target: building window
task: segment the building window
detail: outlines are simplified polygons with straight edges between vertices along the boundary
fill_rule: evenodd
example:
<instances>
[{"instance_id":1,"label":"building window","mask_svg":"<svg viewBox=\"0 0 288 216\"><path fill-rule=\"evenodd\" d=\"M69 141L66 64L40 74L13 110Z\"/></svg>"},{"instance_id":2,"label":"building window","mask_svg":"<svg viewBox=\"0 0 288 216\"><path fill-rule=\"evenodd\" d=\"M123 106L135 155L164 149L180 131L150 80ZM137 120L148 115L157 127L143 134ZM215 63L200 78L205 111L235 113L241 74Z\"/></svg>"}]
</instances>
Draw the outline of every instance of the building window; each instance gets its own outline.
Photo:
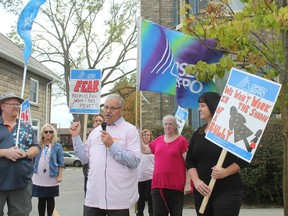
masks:
<instances>
[{"instance_id":1,"label":"building window","mask_svg":"<svg viewBox=\"0 0 288 216\"><path fill-rule=\"evenodd\" d=\"M31 78L30 81L30 97L29 99L31 103L38 104L38 97L39 85L39 81Z\"/></svg>"},{"instance_id":2,"label":"building window","mask_svg":"<svg viewBox=\"0 0 288 216\"><path fill-rule=\"evenodd\" d=\"M173 22L174 28L178 29L177 28L177 26L180 24L181 20L181 15L180 13L181 7L184 7L183 2L184 4L188 4L191 6L192 10L192 11L189 12L193 15L194 15L202 13L205 8L210 1L211 0L184 0L186 1L180 0L174 0L173 3Z\"/></svg>"},{"instance_id":3,"label":"building window","mask_svg":"<svg viewBox=\"0 0 288 216\"><path fill-rule=\"evenodd\" d=\"M203 11L207 5L210 1L211 0L189 0L189 5L191 6L192 10L192 14L194 15L198 14L203 13Z\"/></svg>"},{"instance_id":4,"label":"building window","mask_svg":"<svg viewBox=\"0 0 288 216\"><path fill-rule=\"evenodd\" d=\"M243 3L239 0L233 0L233 2L232 0L230 4L229 4L232 10L235 12L241 11L245 5L244 3Z\"/></svg>"},{"instance_id":5,"label":"building window","mask_svg":"<svg viewBox=\"0 0 288 216\"><path fill-rule=\"evenodd\" d=\"M32 127L38 140L39 140L40 134L40 120L38 119L32 119Z\"/></svg>"},{"instance_id":6,"label":"building window","mask_svg":"<svg viewBox=\"0 0 288 216\"><path fill-rule=\"evenodd\" d=\"M178 25L179 25L181 21L180 20L180 1L182 0L174 0L173 3L173 27L176 28L177 26Z\"/></svg>"}]
</instances>

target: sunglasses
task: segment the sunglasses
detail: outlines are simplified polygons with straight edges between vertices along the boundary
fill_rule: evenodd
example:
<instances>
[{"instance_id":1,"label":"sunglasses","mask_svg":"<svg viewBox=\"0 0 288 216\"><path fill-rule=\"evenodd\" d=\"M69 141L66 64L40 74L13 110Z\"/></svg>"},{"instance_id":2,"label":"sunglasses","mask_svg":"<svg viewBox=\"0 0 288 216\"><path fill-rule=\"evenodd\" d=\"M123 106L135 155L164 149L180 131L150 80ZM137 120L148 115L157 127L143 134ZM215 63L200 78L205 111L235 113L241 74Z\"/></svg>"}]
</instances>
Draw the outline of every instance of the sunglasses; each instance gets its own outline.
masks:
<instances>
[{"instance_id":1,"label":"sunglasses","mask_svg":"<svg viewBox=\"0 0 288 216\"><path fill-rule=\"evenodd\" d=\"M44 131L45 134L49 134L47 133L52 134L53 134L53 131Z\"/></svg>"}]
</instances>

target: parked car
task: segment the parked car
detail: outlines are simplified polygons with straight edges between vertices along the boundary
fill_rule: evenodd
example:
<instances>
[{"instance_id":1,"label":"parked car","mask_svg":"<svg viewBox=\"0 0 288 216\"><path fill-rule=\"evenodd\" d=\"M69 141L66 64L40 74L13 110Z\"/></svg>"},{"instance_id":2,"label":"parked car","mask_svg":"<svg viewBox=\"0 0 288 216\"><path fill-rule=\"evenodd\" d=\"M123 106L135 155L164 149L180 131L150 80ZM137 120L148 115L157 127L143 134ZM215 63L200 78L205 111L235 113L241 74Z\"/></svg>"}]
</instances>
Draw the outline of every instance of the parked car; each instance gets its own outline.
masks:
<instances>
[{"instance_id":1,"label":"parked car","mask_svg":"<svg viewBox=\"0 0 288 216\"><path fill-rule=\"evenodd\" d=\"M67 151L68 153L76 157L77 157L76 153L74 152L76 151Z\"/></svg>"},{"instance_id":2,"label":"parked car","mask_svg":"<svg viewBox=\"0 0 288 216\"><path fill-rule=\"evenodd\" d=\"M80 167L82 166L82 164L79 158L74 154L74 155L71 153L67 152L63 152L64 160L64 162L65 166L69 166Z\"/></svg>"}]
</instances>

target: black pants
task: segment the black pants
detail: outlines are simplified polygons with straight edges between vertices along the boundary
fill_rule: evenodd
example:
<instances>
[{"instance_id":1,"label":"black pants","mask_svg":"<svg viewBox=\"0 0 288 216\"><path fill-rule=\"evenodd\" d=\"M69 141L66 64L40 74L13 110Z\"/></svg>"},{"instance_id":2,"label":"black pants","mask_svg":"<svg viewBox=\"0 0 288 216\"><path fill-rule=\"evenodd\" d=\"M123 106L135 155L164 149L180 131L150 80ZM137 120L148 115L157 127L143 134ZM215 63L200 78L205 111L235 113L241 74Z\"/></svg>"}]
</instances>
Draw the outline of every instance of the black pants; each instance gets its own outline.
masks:
<instances>
[{"instance_id":1,"label":"black pants","mask_svg":"<svg viewBox=\"0 0 288 216\"><path fill-rule=\"evenodd\" d=\"M184 194L182 191L167 189L152 189L151 193L152 195L153 206L154 216L167 216L170 212L170 216L182 216L184 198Z\"/></svg>"},{"instance_id":2,"label":"black pants","mask_svg":"<svg viewBox=\"0 0 288 216\"><path fill-rule=\"evenodd\" d=\"M84 215L87 216L129 216L129 209L113 210L107 210L96 208L84 206Z\"/></svg>"},{"instance_id":3,"label":"black pants","mask_svg":"<svg viewBox=\"0 0 288 216\"><path fill-rule=\"evenodd\" d=\"M143 213L145 206L145 202L147 199L148 203L148 209L149 215L153 215L152 197L151 194L151 184L152 180L146 180L148 181L138 182L138 187L139 199L137 203L137 216L142 216L145 214Z\"/></svg>"},{"instance_id":4,"label":"black pants","mask_svg":"<svg viewBox=\"0 0 288 216\"><path fill-rule=\"evenodd\" d=\"M221 193L212 193L212 194L205 209L204 214L200 214L199 211L203 198L203 196L196 194L194 194L195 209L198 216L238 216L240 211L241 204L242 198L242 192L227 192L223 193L219 192Z\"/></svg>"}]
</instances>

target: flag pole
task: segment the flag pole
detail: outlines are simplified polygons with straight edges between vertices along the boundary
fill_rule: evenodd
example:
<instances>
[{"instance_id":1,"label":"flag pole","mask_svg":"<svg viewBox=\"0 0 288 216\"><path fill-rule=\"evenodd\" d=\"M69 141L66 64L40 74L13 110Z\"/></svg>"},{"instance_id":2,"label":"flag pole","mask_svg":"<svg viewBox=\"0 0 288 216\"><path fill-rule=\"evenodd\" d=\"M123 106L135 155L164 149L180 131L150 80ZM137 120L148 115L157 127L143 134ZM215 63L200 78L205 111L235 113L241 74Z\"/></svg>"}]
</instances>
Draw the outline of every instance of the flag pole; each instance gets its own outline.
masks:
<instances>
[{"instance_id":1,"label":"flag pole","mask_svg":"<svg viewBox=\"0 0 288 216\"><path fill-rule=\"evenodd\" d=\"M142 26L141 24L141 20L140 18L137 22L138 31L137 40L137 64L136 81L136 119L136 123L138 123L138 96L139 98L139 130L142 131L142 106L141 99L142 101L140 88L141 70L141 30Z\"/></svg>"},{"instance_id":2,"label":"flag pole","mask_svg":"<svg viewBox=\"0 0 288 216\"><path fill-rule=\"evenodd\" d=\"M140 102L139 100L140 104L139 109L140 118L139 116L140 124L140 130L142 133L142 122L143 124L142 115L142 94L140 90L139 92L140 94L139 95L140 99L139 97Z\"/></svg>"},{"instance_id":3,"label":"flag pole","mask_svg":"<svg viewBox=\"0 0 288 216\"><path fill-rule=\"evenodd\" d=\"M21 98L24 98L25 83L26 79L27 69L27 64L24 64L24 70L22 84L21 94ZM18 148L19 142L19 138L20 126L20 122L21 116L18 116L18 124L16 136L15 148ZM20 111L22 110L22 104L21 104L19 112Z\"/></svg>"},{"instance_id":4,"label":"flag pole","mask_svg":"<svg viewBox=\"0 0 288 216\"><path fill-rule=\"evenodd\" d=\"M24 70L22 84L21 94L21 98L24 98L25 83L26 79L28 61L31 55L32 50L32 46L31 31L34 20L35 19L42 4L43 4L47 1L45 0L30 0L21 12L17 23L17 31L19 35L23 40L25 44L24 49ZM19 139L20 125L20 120L21 116L18 116L18 125L16 137L15 148L18 148ZM22 110L22 106L20 106L20 110Z\"/></svg>"},{"instance_id":5,"label":"flag pole","mask_svg":"<svg viewBox=\"0 0 288 216\"><path fill-rule=\"evenodd\" d=\"M27 69L28 67L26 63L24 66L24 70L22 84L21 94L21 98L24 98L25 82L26 80Z\"/></svg>"},{"instance_id":6,"label":"flag pole","mask_svg":"<svg viewBox=\"0 0 288 216\"><path fill-rule=\"evenodd\" d=\"M135 126L138 128L140 128L140 125L138 125L138 92L136 87L135 90L135 96L136 100L135 105L136 106L135 109Z\"/></svg>"}]
</instances>

